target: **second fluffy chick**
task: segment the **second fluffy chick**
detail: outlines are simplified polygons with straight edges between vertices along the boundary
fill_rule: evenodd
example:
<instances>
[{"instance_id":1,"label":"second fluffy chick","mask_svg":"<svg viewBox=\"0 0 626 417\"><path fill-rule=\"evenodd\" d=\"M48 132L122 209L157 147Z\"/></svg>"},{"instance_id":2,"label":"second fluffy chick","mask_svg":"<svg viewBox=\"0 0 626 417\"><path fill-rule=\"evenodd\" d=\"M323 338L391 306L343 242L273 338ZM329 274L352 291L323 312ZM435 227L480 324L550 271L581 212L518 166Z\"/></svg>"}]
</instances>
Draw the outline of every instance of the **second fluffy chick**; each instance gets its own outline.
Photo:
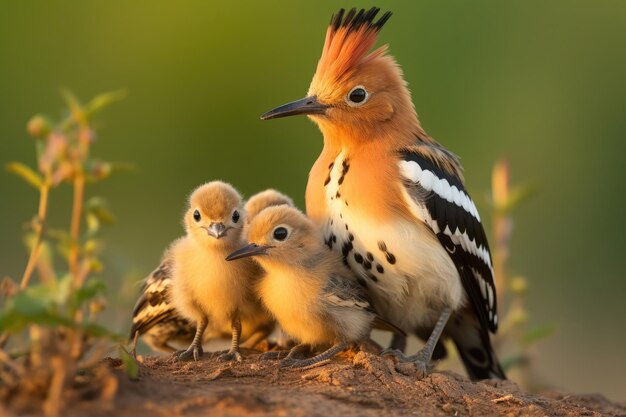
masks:
<instances>
[{"instance_id":1,"label":"second fluffy chick","mask_svg":"<svg viewBox=\"0 0 626 417\"><path fill-rule=\"evenodd\" d=\"M202 353L202 337L207 325L214 329L232 329L232 345L229 351L220 356L228 360L240 360L239 343L242 328L241 321L256 321L268 315L253 295L251 288L261 272L257 265L250 260L235 264L226 262L225 257L244 242L242 232L245 214L240 194L230 185L220 181L213 181L197 188L190 196L188 209L184 217L184 223L187 235L173 243L170 252L173 260L171 300L177 311L184 317L196 323L196 334L188 349L178 354L179 359L198 358Z\"/></svg>"},{"instance_id":2,"label":"second fluffy chick","mask_svg":"<svg viewBox=\"0 0 626 417\"><path fill-rule=\"evenodd\" d=\"M282 366L297 367L307 367L322 363L352 344L362 341L368 337L377 316L368 301L365 289L358 284L348 269L344 266L341 256L331 251L324 244L321 234L312 221L294 207L282 206L265 208L254 218L249 226L248 241L253 242L229 255L227 259L231 260L254 257L265 271L257 286L258 293L263 303L274 316L284 331L300 343L290 353L281 363ZM330 347L323 352L309 359L296 359L295 355L304 348L315 349L321 347Z\"/></svg>"}]
</instances>

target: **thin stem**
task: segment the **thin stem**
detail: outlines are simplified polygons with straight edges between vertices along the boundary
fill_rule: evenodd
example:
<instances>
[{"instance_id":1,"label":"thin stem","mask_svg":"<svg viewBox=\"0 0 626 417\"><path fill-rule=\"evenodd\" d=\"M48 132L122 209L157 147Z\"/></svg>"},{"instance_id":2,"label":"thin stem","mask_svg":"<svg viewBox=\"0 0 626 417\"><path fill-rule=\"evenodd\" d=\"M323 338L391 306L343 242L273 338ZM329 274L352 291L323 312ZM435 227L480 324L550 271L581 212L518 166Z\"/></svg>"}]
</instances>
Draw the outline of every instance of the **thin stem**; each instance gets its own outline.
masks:
<instances>
[{"instance_id":1,"label":"thin stem","mask_svg":"<svg viewBox=\"0 0 626 417\"><path fill-rule=\"evenodd\" d=\"M81 285L79 273L79 243L80 227L83 208L84 186L85 184L84 175L81 169L76 174L74 181L74 190L70 230L70 235L72 243L69 258L69 265L70 271L73 276L77 286Z\"/></svg>"},{"instance_id":2,"label":"thin stem","mask_svg":"<svg viewBox=\"0 0 626 417\"><path fill-rule=\"evenodd\" d=\"M503 296L506 283L506 266L508 261L509 253L511 220L508 215L499 213L496 211L493 222L495 246L494 248L493 265L496 282L496 287L498 298Z\"/></svg>"},{"instance_id":3,"label":"thin stem","mask_svg":"<svg viewBox=\"0 0 626 417\"><path fill-rule=\"evenodd\" d=\"M20 285L20 289L25 289L28 285L30 278L39 258L41 251L41 249L47 218L48 201L50 189L50 184L47 180L40 186L40 197L37 220L38 224L36 231L35 241L31 249L29 257Z\"/></svg>"}]
</instances>

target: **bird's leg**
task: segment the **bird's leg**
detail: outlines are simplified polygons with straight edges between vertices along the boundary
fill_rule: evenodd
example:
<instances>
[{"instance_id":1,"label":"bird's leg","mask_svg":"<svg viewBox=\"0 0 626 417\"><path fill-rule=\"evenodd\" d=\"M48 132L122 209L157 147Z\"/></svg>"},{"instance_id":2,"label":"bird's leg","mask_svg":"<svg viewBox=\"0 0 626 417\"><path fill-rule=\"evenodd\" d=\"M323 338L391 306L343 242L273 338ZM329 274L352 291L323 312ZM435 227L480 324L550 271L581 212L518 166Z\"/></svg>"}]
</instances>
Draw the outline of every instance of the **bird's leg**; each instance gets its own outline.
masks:
<instances>
[{"instance_id":1,"label":"bird's leg","mask_svg":"<svg viewBox=\"0 0 626 417\"><path fill-rule=\"evenodd\" d=\"M202 341L202 337L207 326L208 322L207 318L203 317L197 324L196 333L192 342L188 349L183 351L176 352L175 355L179 360L188 360L192 358L196 361L203 355Z\"/></svg>"},{"instance_id":2,"label":"bird's leg","mask_svg":"<svg viewBox=\"0 0 626 417\"><path fill-rule=\"evenodd\" d=\"M232 331L232 335L231 348L226 352L222 353L218 358L222 360L229 361L235 360L240 362L242 359L240 352L240 348L239 344L241 332L241 321L238 313L235 313L231 321Z\"/></svg>"},{"instance_id":3,"label":"bird's leg","mask_svg":"<svg viewBox=\"0 0 626 417\"><path fill-rule=\"evenodd\" d=\"M270 360L283 359L288 360L294 359L298 356L309 351L310 351L310 345L306 344L297 344L288 351L284 350L273 351L267 352L261 355L261 360Z\"/></svg>"},{"instance_id":4,"label":"bird's leg","mask_svg":"<svg viewBox=\"0 0 626 417\"><path fill-rule=\"evenodd\" d=\"M294 369L297 368L309 368L326 364L331 358L343 350L348 346L347 343L337 343L325 351L311 358L305 359L297 359L293 357L289 357L296 347L301 346L301 345L294 347L288 356L280 362L280 366Z\"/></svg>"},{"instance_id":5,"label":"bird's leg","mask_svg":"<svg viewBox=\"0 0 626 417\"><path fill-rule=\"evenodd\" d=\"M390 344L388 350L395 350L400 352L404 352L406 348L407 341L407 337L404 335L396 333L393 333L393 336Z\"/></svg>"},{"instance_id":6,"label":"bird's leg","mask_svg":"<svg viewBox=\"0 0 626 417\"><path fill-rule=\"evenodd\" d=\"M451 309L447 307L443 309L443 310L432 332L423 348L414 355L408 356L397 350L387 349L380 354L384 356L389 355L394 356L401 362L410 362L414 363L418 370L428 374L432 369L431 361L434 349L438 342L451 314Z\"/></svg>"}]
</instances>

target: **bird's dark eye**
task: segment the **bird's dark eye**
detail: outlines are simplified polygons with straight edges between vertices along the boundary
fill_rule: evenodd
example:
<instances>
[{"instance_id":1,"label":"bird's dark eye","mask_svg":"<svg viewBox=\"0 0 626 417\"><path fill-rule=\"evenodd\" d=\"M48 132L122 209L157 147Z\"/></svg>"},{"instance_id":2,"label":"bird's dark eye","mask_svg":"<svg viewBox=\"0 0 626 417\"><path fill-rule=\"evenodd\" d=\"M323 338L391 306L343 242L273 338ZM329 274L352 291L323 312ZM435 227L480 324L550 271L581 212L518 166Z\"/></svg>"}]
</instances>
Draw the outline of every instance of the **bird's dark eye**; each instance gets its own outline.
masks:
<instances>
[{"instance_id":1,"label":"bird's dark eye","mask_svg":"<svg viewBox=\"0 0 626 417\"><path fill-rule=\"evenodd\" d=\"M193 217L196 222L199 222L201 220L201 216L199 211L196 209L193 214Z\"/></svg>"},{"instance_id":2,"label":"bird's dark eye","mask_svg":"<svg viewBox=\"0 0 626 417\"><path fill-rule=\"evenodd\" d=\"M237 223L239 221L240 217L240 215L238 211L236 209L233 213L232 217L232 221L235 223Z\"/></svg>"},{"instance_id":3,"label":"bird's dark eye","mask_svg":"<svg viewBox=\"0 0 626 417\"><path fill-rule=\"evenodd\" d=\"M284 227L279 227L274 230L273 235L274 239L281 241L285 240L287 238L288 232L286 228Z\"/></svg>"},{"instance_id":4,"label":"bird's dark eye","mask_svg":"<svg viewBox=\"0 0 626 417\"><path fill-rule=\"evenodd\" d=\"M347 98L348 104L356 105L360 105L364 103L368 98L368 94L366 90L361 86L357 86L350 91Z\"/></svg>"}]
</instances>

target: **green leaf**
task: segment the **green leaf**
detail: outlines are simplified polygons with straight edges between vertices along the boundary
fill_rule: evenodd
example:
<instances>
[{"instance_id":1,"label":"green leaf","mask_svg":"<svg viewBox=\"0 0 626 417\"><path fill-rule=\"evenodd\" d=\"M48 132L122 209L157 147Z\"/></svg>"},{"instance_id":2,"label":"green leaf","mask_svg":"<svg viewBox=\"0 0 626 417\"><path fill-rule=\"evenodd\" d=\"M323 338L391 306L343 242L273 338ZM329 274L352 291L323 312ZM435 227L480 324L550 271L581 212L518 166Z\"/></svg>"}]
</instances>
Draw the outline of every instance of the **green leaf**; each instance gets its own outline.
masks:
<instances>
[{"instance_id":1,"label":"green leaf","mask_svg":"<svg viewBox=\"0 0 626 417\"><path fill-rule=\"evenodd\" d=\"M122 360L123 366L126 373L131 379L137 379L138 375L138 365L134 358L129 353L124 347L120 345L119 350L120 359Z\"/></svg>"},{"instance_id":2,"label":"green leaf","mask_svg":"<svg viewBox=\"0 0 626 417\"><path fill-rule=\"evenodd\" d=\"M70 295L72 284L72 278L70 274L66 274L58 280L31 286L22 293L19 293L37 300L39 300L47 306L52 307L59 306L65 304Z\"/></svg>"},{"instance_id":3,"label":"green leaf","mask_svg":"<svg viewBox=\"0 0 626 417\"><path fill-rule=\"evenodd\" d=\"M552 324L547 324L549 325L544 325L531 329L524 334L521 339L521 343L526 346L532 345L533 344L552 335L556 331L556 326Z\"/></svg>"},{"instance_id":4,"label":"green leaf","mask_svg":"<svg viewBox=\"0 0 626 417\"><path fill-rule=\"evenodd\" d=\"M13 333L21 331L27 326L31 324L36 324L51 327L58 326L69 327L73 327L74 323L68 318L61 315L53 309L49 302L42 298L34 297L26 292L22 292L17 294L9 300L2 314L0 314L0 330Z\"/></svg>"},{"instance_id":5,"label":"green leaf","mask_svg":"<svg viewBox=\"0 0 626 417\"><path fill-rule=\"evenodd\" d=\"M87 116L90 117L103 109L113 103L123 100L127 94L125 90L117 90L119 91L108 92L100 94L93 98L85 107Z\"/></svg>"},{"instance_id":6,"label":"green leaf","mask_svg":"<svg viewBox=\"0 0 626 417\"><path fill-rule=\"evenodd\" d=\"M79 308L87 301L106 291L106 285L103 281L96 278L90 278L83 286L73 293L69 300L69 304L70 308L75 310Z\"/></svg>"},{"instance_id":7,"label":"green leaf","mask_svg":"<svg viewBox=\"0 0 626 417\"><path fill-rule=\"evenodd\" d=\"M73 243L73 241L71 237L67 231L60 229L48 229L47 234L50 238L56 241L56 247L57 251L63 258L67 260Z\"/></svg>"},{"instance_id":8,"label":"green leaf","mask_svg":"<svg viewBox=\"0 0 626 417\"><path fill-rule=\"evenodd\" d=\"M66 88L62 88L61 90L61 94L66 104L72 111L76 110L81 109L81 105L80 102L74 93L70 90Z\"/></svg>"},{"instance_id":9,"label":"green leaf","mask_svg":"<svg viewBox=\"0 0 626 417\"><path fill-rule=\"evenodd\" d=\"M115 218L111 211L108 209L107 204L105 200L99 197L93 197L87 201L86 206L86 211L96 217L98 221L105 224L110 225L115 223Z\"/></svg>"},{"instance_id":10,"label":"green leaf","mask_svg":"<svg viewBox=\"0 0 626 417\"><path fill-rule=\"evenodd\" d=\"M116 342L121 342L126 340L121 335L116 333L109 330L103 326L93 323L87 323L77 326L89 335L98 338L104 338L109 339Z\"/></svg>"},{"instance_id":11,"label":"green leaf","mask_svg":"<svg viewBox=\"0 0 626 417\"><path fill-rule=\"evenodd\" d=\"M526 355L522 354L515 354L510 356L504 357L501 361L501 365L504 371L506 372L513 368L517 367L521 367L528 363L528 359Z\"/></svg>"},{"instance_id":12,"label":"green leaf","mask_svg":"<svg viewBox=\"0 0 626 417\"><path fill-rule=\"evenodd\" d=\"M28 183L34 187L38 189L43 185L43 181L39 174L32 169L26 165L19 162L11 162L6 165L6 170L22 178Z\"/></svg>"},{"instance_id":13,"label":"green leaf","mask_svg":"<svg viewBox=\"0 0 626 417\"><path fill-rule=\"evenodd\" d=\"M87 231L92 235L99 231L100 227L100 222L98 218L95 214L91 212L87 212L85 216L86 221Z\"/></svg>"}]
</instances>

